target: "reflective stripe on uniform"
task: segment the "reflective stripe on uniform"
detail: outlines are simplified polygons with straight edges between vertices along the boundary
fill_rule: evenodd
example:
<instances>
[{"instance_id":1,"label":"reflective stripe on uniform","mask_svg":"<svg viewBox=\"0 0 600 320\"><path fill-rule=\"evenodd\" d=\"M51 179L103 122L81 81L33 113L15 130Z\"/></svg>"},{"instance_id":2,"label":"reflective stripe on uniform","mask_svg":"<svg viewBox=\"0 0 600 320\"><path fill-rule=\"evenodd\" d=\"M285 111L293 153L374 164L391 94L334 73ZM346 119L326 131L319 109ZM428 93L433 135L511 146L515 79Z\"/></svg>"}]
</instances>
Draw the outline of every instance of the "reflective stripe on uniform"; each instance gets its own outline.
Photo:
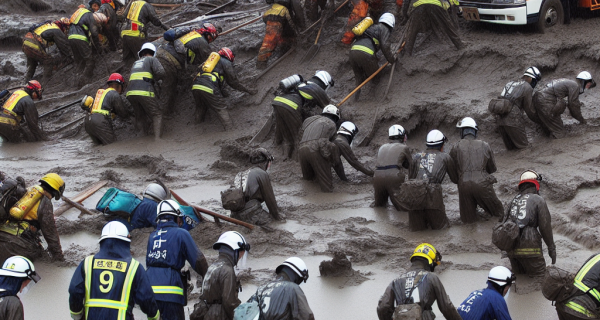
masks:
<instances>
[{"instance_id":1,"label":"reflective stripe on uniform","mask_svg":"<svg viewBox=\"0 0 600 320\"><path fill-rule=\"evenodd\" d=\"M441 7L443 7L440 1L438 0L419 0L413 4L413 7L417 7L423 4L430 4L437 5Z\"/></svg>"},{"instance_id":2,"label":"reflective stripe on uniform","mask_svg":"<svg viewBox=\"0 0 600 320\"><path fill-rule=\"evenodd\" d=\"M86 297L85 302L85 308L86 320L89 313L89 308L93 307L114 309L118 310L118 315L117 320L126 320L127 311L129 304L130 294L133 281L138 268L139 264L135 259L132 259L128 270L127 271L123 285L120 301L105 299L90 299L90 293L92 280L93 268L92 270L94 257L90 256L85 259L84 264Z\"/></svg>"},{"instance_id":3,"label":"reflective stripe on uniform","mask_svg":"<svg viewBox=\"0 0 600 320\"><path fill-rule=\"evenodd\" d=\"M132 2L126 18L130 20L131 28L130 30L121 30L121 36L141 37L145 37L145 35L140 29L144 27L143 23L139 22L139 15L142 9L146 2L141 0Z\"/></svg>"},{"instance_id":4,"label":"reflective stripe on uniform","mask_svg":"<svg viewBox=\"0 0 600 320\"><path fill-rule=\"evenodd\" d=\"M70 19L71 24L78 24L82 16L87 13L89 13L91 12L87 9L83 8L79 8L78 10L74 12Z\"/></svg>"},{"instance_id":5,"label":"reflective stripe on uniform","mask_svg":"<svg viewBox=\"0 0 600 320\"><path fill-rule=\"evenodd\" d=\"M195 84L194 86L193 84L192 90L199 90L207 92L211 94L214 94L214 90L213 89L203 85L199 85Z\"/></svg>"},{"instance_id":6,"label":"reflective stripe on uniform","mask_svg":"<svg viewBox=\"0 0 600 320\"><path fill-rule=\"evenodd\" d=\"M584 292L589 294L597 300L597 302L600 302L600 292L594 288L591 288L584 284L583 281L584 278L591 268L599 262L600 262L600 253L586 263L577 274L574 281L574 285L579 289Z\"/></svg>"},{"instance_id":7,"label":"reflective stripe on uniform","mask_svg":"<svg viewBox=\"0 0 600 320\"><path fill-rule=\"evenodd\" d=\"M140 37L144 37L144 34L139 30L122 30L121 33L122 38L123 36Z\"/></svg>"},{"instance_id":8,"label":"reflective stripe on uniform","mask_svg":"<svg viewBox=\"0 0 600 320\"><path fill-rule=\"evenodd\" d=\"M50 29L56 29L60 30L60 29L56 24L52 23L48 23L39 27L34 30L34 33L40 36L42 35L42 33Z\"/></svg>"},{"instance_id":9,"label":"reflective stripe on uniform","mask_svg":"<svg viewBox=\"0 0 600 320\"><path fill-rule=\"evenodd\" d=\"M353 45L351 48L351 50L355 50L362 51L371 55L375 54L374 53L374 51L372 49L365 46L359 45Z\"/></svg>"},{"instance_id":10,"label":"reflective stripe on uniform","mask_svg":"<svg viewBox=\"0 0 600 320\"><path fill-rule=\"evenodd\" d=\"M101 114L105 116L109 116L110 114L111 113L107 110L102 110L103 101L105 97L111 90L114 91L116 90L112 88L107 88L109 89L99 89L95 97L94 102L91 109L91 113L94 114Z\"/></svg>"},{"instance_id":11,"label":"reflective stripe on uniform","mask_svg":"<svg viewBox=\"0 0 600 320\"><path fill-rule=\"evenodd\" d=\"M0 116L0 123L8 124L12 126L17 126L18 124L16 120L14 119Z\"/></svg>"},{"instance_id":12,"label":"reflective stripe on uniform","mask_svg":"<svg viewBox=\"0 0 600 320\"><path fill-rule=\"evenodd\" d=\"M183 289L179 287L175 286L152 286L152 288L155 294L172 294L183 295Z\"/></svg>"},{"instance_id":13,"label":"reflective stripe on uniform","mask_svg":"<svg viewBox=\"0 0 600 320\"><path fill-rule=\"evenodd\" d=\"M23 90L16 90L4 104L3 107L3 112L16 118L16 119L19 123L21 120L21 116L17 115L13 110L16 105L23 97L28 96L28 93Z\"/></svg>"},{"instance_id":14,"label":"reflective stripe on uniform","mask_svg":"<svg viewBox=\"0 0 600 320\"><path fill-rule=\"evenodd\" d=\"M39 51L41 51L41 48L37 45L32 42L28 41L29 40L24 40L23 43L24 46L27 46Z\"/></svg>"},{"instance_id":15,"label":"reflective stripe on uniform","mask_svg":"<svg viewBox=\"0 0 600 320\"><path fill-rule=\"evenodd\" d=\"M298 90L302 97L306 98L305 99L311 100L314 98L311 95L300 90Z\"/></svg>"},{"instance_id":16,"label":"reflective stripe on uniform","mask_svg":"<svg viewBox=\"0 0 600 320\"><path fill-rule=\"evenodd\" d=\"M542 254L542 252L540 248L519 248L514 250L514 254L517 255L527 255Z\"/></svg>"},{"instance_id":17,"label":"reflective stripe on uniform","mask_svg":"<svg viewBox=\"0 0 600 320\"><path fill-rule=\"evenodd\" d=\"M202 38L202 37L197 31L193 31L186 34L179 38L179 39L184 45L188 43L190 41L197 38Z\"/></svg>"},{"instance_id":18,"label":"reflective stripe on uniform","mask_svg":"<svg viewBox=\"0 0 600 320\"><path fill-rule=\"evenodd\" d=\"M153 79L153 75L149 72L135 72L130 75L129 81L136 80L144 80L144 78Z\"/></svg>"},{"instance_id":19,"label":"reflective stripe on uniform","mask_svg":"<svg viewBox=\"0 0 600 320\"><path fill-rule=\"evenodd\" d=\"M134 22L138 22L139 20L139 15L141 11L141 10L146 3L145 1L135 1L132 3L128 13L127 14L127 19L128 19Z\"/></svg>"},{"instance_id":20,"label":"reflective stripe on uniform","mask_svg":"<svg viewBox=\"0 0 600 320\"><path fill-rule=\"evenodd\" d=\"M590 312L584 307L572 301L570 301L566 303L565 306L575 311L585 315L588 317L593 318L596 316Z\"/></svg>"},{"instance_id":21,"label":"reflective stripe on uniform","mask_svg":"<svg viewBox=\"0 0 600 320\"><path fill-rule=\"evenodd\" d=\"M84 35L76 34L72 34L68 36L68 39L76 39L81 40L87 42L89 42L88 38Z\"/></svg>"},{"instance_id":22,"label":"reflective stripe on uniform","mask_svg":"<svg viewBox=\"0 0 600 320\"><path fill-rule=\"evenodd\" d=\"M203 75L209 76L211 77L211 81L214 82L218 81L217 80L217 76L216 76L212 73L205 73L207 72L200 74Z\"/></svg>"},{"instance_id":23,"label":"reflective stripe on uniform","mask_svg":"<svg viewBox=\"0 0 600 320\"><path fill-rule=\"evenodd\" d=\"M134 95L138 96L142 96L155 97L155 96L154 92L145 91L141 90L131 90L126 93L126 96Z\"/></svg>"},{"instance_id":24,"label":"reflective stripe on uniform","mask_svg":"<svg viewBox=\"0 0 600 320\"><path fill-rule=\"evenodd\" d=\"M285 104L296 110L298 107L298 105L294 102L288 99L278 96L274 99L274 100Z\"/></svg>"}]
</instances>

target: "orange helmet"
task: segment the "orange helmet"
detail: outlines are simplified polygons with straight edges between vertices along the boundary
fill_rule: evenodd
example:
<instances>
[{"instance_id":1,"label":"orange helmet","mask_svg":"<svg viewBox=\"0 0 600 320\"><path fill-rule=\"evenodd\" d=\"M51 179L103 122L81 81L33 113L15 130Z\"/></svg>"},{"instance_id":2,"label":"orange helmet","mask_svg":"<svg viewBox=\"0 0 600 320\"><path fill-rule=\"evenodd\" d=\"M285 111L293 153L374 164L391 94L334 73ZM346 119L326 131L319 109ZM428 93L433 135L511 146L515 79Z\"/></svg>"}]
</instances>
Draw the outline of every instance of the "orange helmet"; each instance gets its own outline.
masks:
<instances>
[{"instance_id":1,"label":"orange helmet","mask_svg":"<svg viewBox=\"0 0 600 320\"><path fill-rule=\"evenodd\" d=\"M33 92L37 93L37 94L40 100L42 98L42 94L43 90L41 84L36 80L30 80L27 84L25 88L30 90Z\"/></svg>"},{"instance_id":2,"label":"orange helmet","mask_svg":"<svg viewBox=\"0 0 600 320\"><path fill-rule=\"evenodd\" d=\"M219 55L228 59L229 61L234 62L234 55L231 49L230 49L226 47L222 47L218 52Z\"/></svg>"}]
</instances>

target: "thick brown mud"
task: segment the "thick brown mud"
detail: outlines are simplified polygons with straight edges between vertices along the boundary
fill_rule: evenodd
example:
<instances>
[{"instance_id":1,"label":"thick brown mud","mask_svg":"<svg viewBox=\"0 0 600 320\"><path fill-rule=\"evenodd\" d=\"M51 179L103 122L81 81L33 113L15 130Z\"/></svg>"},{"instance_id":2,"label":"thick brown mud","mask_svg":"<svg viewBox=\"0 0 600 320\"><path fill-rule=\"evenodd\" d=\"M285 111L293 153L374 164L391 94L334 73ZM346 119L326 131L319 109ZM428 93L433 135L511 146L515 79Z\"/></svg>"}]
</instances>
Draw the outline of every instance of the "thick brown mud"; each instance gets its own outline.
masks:
<instances>
[{"instance_id":1,"label":"thick brown mud","mask_svg":"<svg viewBox=\"0 0 600 320\"><path fill-rule=\"evenodd\" d=\"M391 68L383 70L379 84L366 85L358 102L351 100L341 107L342 118L354 121L360 129L356 141L361 141L374 123L376 135L368 147L353 146L358 157L372 167L379 146L387 142L387 128L397 122L408 130L408 145L416 151L424 149L427 131L440 128L454 144L459 138L454 126L461 117L471 116L479 123L479 137L492 145L498 166L496 192L505 205L513 198L520 173L529 168L543 174L541 194L547 201L552 215L559 267L574 271L600 246L597 231L600 221L598 200L600 149L599 89L593 89L581 96L583 115L589 124L581 125L567 114L562 116L569 134L562 140L549 139L533 122L526 127L531 146L521 151L506 151L486 104L497 96L506 82L518 78L527 67L535 64L544 75L540 87L553 78L573 78L584 69L598 78L600 54L598 35L600 17L576 18L571 25L558 27L539 35L524 28L505 28L461 22L461 33L468 47L457 52L450 43L437 41L434 36L423 39L412 57L400 57L388 97L381 101ZM429 241L445 255L442 265L436 270L456 307L473 290L484 287L488 269L496 265L510 266L491 242L492 219L467 226L459 220L457 188L449 181L443 182L444 200L451 227L442 231L409 232L407 214L391 207L374 209L371 180L344 163L349 182L334 178L335 192L324 195L316 184L302 180L299 165L294 160L280 161L282 153L269 138L261 144L276 155L270 173L279 207L288 219L252 231L229 224L204 223L191 232L209 262L217 258L211 244L226 230L240 230L253 246L247 266L239 272L245 289L239 296L244 302L257 287L270 279L276 266L290 256L301 256L309 267L310 279L302 285L317 319L376 319L375 307L386 286L409 266L408 258L417 244ZM257 23L215 40L213 48L228 46L236 53L236 68L242 81L260 91L253 96L230 89L229 105L235 129L226 133L214 115L209 114L205 123L196 124L191 121L195 106L190 91L192 69L183 77L173 110L167 117L162 142L134 131L132 119L116 120L117 143L106 146L94 146L80 122L52 135L54 141L16 145L2 142L0 156L1 171L23 176L29 185L51 170L65 178L67 196L72 196L99 180L110 180L110 185L141 194L146 185L158 177L187 201L227 215L220 205L220 191L224 190L237 172L247 168L248 142L270 116L273 93L280 79L297 72L306 77L321 69L331 72L336 84L327 93L338 102L355 87L354 77L347 59L348 49L338 45L339 32L347 19L348 11L343 9L323 30L320 51L311 63L302 65L298 62L316 35L316 29L297 41L297 51L259 80L252 80L257 73L255 58L264 33L264 24ZM81 215L73 208L56 220L67 260L63 263L35 262L43 279L24 299L26 319L63 319L69 317L67 289L73 270L82 259L95 252L104 217ZM36 11L21 7L22 0L10 0L0 3L0 88L21 85L26 68L19 41L31 23L70 15L80 2L50 1L51 11ZM130 68L121 64L119 52L99 57L91 84L75 91L71 66L56 72L37 105L40 113L81 98L84 94L93 95L111 72L121 72L127 77ZM516 287L507 300L513 319L558 319L550 302L542 298L537 281L519 276ZM158 11L170 25L194 18L208 9L189 3L173 11ZM76 106L41 120L45 130L54 131L84 114ZM144 264L149 229L133 231L132 253ZM257 12L215 21L224 31L256 16ZM226 10L241 11L264 6L264 2L251 0L235 4ZM103 191L83 203L93 209ZM319 266L324 264L334 277L320 275ZM200 292L196 283L190 307ZM398 40L403 27L398 27L392 36Z\"/></svg>"}]
</instances>

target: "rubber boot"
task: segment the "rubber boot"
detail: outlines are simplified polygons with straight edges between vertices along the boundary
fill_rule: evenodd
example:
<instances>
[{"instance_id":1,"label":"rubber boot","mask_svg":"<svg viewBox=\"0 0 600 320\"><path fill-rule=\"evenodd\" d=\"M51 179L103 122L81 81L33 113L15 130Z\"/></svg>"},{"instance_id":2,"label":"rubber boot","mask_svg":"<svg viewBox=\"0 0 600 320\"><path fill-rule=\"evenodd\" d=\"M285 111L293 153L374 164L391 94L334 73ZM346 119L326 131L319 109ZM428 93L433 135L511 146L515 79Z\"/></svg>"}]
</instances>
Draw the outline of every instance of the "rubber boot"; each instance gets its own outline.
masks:
<instances>
[{"instance_id":1,"label":"rubber boot","mask_svg":"<svg viewBox=\"0 0 600 320\"><path fill-rule=\"evenodd\" d=\"M162 116L157 116L153 118L153 125L155 140L161 140L162 132Z\"/></svg>"}]
</instances>

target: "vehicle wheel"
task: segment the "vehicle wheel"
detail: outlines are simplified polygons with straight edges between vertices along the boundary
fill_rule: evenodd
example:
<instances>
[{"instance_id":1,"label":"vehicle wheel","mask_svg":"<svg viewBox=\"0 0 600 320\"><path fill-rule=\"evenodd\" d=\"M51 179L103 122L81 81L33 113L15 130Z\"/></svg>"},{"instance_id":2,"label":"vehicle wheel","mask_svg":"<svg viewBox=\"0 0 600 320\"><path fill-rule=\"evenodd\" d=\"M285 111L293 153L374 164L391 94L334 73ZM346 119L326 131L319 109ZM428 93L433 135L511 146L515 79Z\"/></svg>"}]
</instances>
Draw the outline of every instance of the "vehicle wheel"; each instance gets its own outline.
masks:
<instances>
[{"instance_id":1,"label":"vehicle wheel","mask_svg":"<svg viewBox=\"0 0 600 320\"><path fill-rule=\"evenodd\" d=\"M540 13L539 19L536 25L537 32L544 33L545 29L558 25L563 24L564 20L564 8L559 0L546 0L541 8Z\"/></svg>"}]
</instances>

